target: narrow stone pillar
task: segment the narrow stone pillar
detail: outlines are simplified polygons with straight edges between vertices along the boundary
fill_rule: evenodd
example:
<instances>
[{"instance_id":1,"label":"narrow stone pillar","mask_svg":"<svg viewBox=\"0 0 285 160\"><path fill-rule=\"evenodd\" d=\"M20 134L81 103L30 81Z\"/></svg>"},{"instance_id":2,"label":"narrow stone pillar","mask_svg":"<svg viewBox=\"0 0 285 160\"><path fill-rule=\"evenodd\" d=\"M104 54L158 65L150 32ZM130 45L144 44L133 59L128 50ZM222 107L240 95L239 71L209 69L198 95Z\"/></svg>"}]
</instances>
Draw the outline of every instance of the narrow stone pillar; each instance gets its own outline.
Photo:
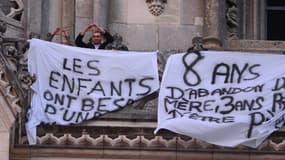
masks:
<instances>
[{"instance_id":1,"label":"narrow stone pillar","mask_svg":"<svg viewBox=\"0 0 285 160\"><path fill-rule=\"evenodd\" d=\"M109 0L94 0L93 5L93 19L94 23L95 23L106 29L108 26L108 21L109 5Z\"/></svg>"},{"instance_id":2,"label":"narrow stone pillar","mask_svg":"<svg viewBox=\"0 0 285 160\"><path fill-rule=\"evenodd\" d=\"M75 13L75 0L63 0L62 5L63 5L61 9L62 9L62 24L61 24L63 28L64 29L69 33L70 37L74 37L74 31L75 25L74 27L75 19L74 21Z\"/></svg>"},{"instance_id":3,"label":"narrow stone pillar","mask_svg":"<svg viewBox=\"0 0 285 160\"><path fill-rule=\"evenodd\" d=\"M41 34L42 14L42 10L41 12L42 6L42 0L27 0L25 3L26 7L24 11L25 13L26 19L24 19L25 21L24 26L25 24L26 38L28 38L31 32L36 33L34 34L40 35Z\"/></svg>"},{"instance_id":4,"label":"narrow stone pillar","mask_svg":"<svg viewBox=\"0 0 285 160\"><path fill-rule=\"evenodd\" d=\"M9 138L10 133L7 131L0 131L0 139L1 143L0 148L0 155L1 159L5 160L9 160L9 156L10 140L10 136Z\"/></svg>"},{"instance_id":5,"label":"narrow stone pillar","mask_svg":"<svg viewBox=\"0 0 285 160\"><path fill-rule=\"evenodd\" d=\"M55 31L56 28L61 28L67 31L70 36L70 37L74 37L74 23L75 1L73 0L51 0L44 3L47 3L48 11L42 14L47 17L46 18L47 22L48 21L47 25L43 25L42 27L47 27L43 30L45 30L45 33ZM64 37L55 37L56 41L62 41L62 38Z\"/></svg>"},{"instance_id":6,"label":"narrow stone pillar","mask_svg":"<svg viewBox=\"0 0 285 160\"><path fill-rule=\"evenodd\" d=\"M221 4L222 5L220 0L205 0L205 8L204 27L204 31L203 29L204 35L204 47L210 49L221 49L222 47L220 31L224 28L223 27L218 25L223 23L218 21L221 19L219 17L219 12L223 12L222 8Z\"/></svg>"},{"instance_id":7,"label":"narrow stone pillar","mask_svg":"<svg viewBox=\"0 0 285 160\"><path fill-rule=\"evenodd\" d=\"M76 0L75 3L75 36L77 36L81 30L82 31L88 24L93 23L93 10L94 6L93 4L93 0ZM87 42L91 35L90 32L86 32L88 33L84 36L84 41Z\"/></svg>"},{"instance_id":8,"label":"narrow stone pillar","mask_svg":"<svg viewBox=\"0 0 285 160\"><path fill-rule=\"evenodd\" d=\"M11 109L11 105L10 107L6 100L6 96L0 93L0 144L1 142L0 149L0 155L1 159L6 160L10 159L9 158L10 142L10 137L11 129L14 124L16 117L15 119L15 114Z\"/></svg>"}]
</instances>

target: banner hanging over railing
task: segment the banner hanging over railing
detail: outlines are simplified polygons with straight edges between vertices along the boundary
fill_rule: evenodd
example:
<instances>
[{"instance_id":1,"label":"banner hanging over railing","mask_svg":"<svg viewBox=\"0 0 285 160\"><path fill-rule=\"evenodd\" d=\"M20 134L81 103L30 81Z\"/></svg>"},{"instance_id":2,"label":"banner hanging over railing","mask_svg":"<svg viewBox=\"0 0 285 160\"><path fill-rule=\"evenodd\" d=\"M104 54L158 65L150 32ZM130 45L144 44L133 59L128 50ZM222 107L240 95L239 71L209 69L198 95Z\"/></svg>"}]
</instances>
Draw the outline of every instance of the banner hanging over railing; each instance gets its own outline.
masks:
<instances>
[{"instance_id":1,"label":"banner hanging over railing","mask_svg":"<svg viewBox=\"0 0 285 160\"><path fill-rule=\"evenodd\" d=\"M185 54L176 54L169 57L165 70L159 93L158 122L156 133L161 129L167 129L177 133L200 139L213 144L224 146L236 146L240 144L252 147L256 147L273 132L281 128L284 124L285 112L285 56L281 55L250 53L231 52L205 51Z\"/></svg>"},{"instance_id":2,"label":"banner hanging over railing","mask_svg":"<svg viewBox=\"0 0 285 160\"><path fill-rule=\"evenodd\" d=\"M76 124L89 119L95 118L112 111L118 110L135 101L156 91L159 87L157 63L157 57L156 52L130 52L87 49L83 48L75 47L48 42L36 39L31 39L30 44L28 63L29 71L31 75L35 74L37 79L32 86L33 93L31 105L28 115L28 121L26 125L29 143L36 144L36 126L42 122L51 124L55 123L61 125Z\"/></svg>"}]
</instances>

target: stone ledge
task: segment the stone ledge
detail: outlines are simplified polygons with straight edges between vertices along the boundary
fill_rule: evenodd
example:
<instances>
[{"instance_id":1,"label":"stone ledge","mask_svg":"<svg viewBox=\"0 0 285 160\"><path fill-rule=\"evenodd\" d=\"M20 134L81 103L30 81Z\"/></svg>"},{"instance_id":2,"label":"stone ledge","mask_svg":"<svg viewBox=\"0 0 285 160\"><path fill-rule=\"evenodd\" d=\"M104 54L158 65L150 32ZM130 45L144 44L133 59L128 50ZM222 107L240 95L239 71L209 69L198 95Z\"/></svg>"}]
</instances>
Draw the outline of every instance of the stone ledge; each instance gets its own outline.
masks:
<instances>
[{"instance_id":1,"label":"stone ledge","mask_svg":"<svg viewBox=\"0 0 285 160\"><path fill-rule=\"evenodd\" d=\"M197 150L187 150L183 151L177 150L158 150L160 149L153 150L135 149L127 148L129 149L120 148L116 149L106 148L98 148L96 149L84 148L84 150L80 149L73 148L73 149L61 147L61 148L32 147L18 146L12 150L12 155L11 160L28 160L37 158L43 160L58 160L64 158L72 158L72 160L93 159L95 158L104 160L110 159L114 159L121 160L126 159L130 160L139 159L160 160L164 159L173 160L179 159L180 160L187 160L191 159L200 160L219 160L223 159L232 160L253 160L265 160L263 159L277 160L284 159L285 152L276 153L264 152L254 153L256 152L240 152L226 151L204 150L205 151Z\"/></svg>"},{"instance_id":2,"label":"stone ledge","mask_svg":"<svg viewBox=\"0 0 285 160\"><path fill-rule=\"evenodd\" d=\"M67 148L95 149L106 148L104 149L125 150L148 150L171 151L193 151L222 152L229 153L233 152L242 153L252 153L285 154L285 148L284 131L274 133L263 142L258 148L254 149L240 145L235 147L224 147L211 144L205 142L197 139L177 134L167 130L161 130L158 134L154 135L154 128L150 126L146 126L138 128L125 126L124 127L116 126L111 127L99 126L54 126L41 125L38 129L37 145L31 147L56 148L62 148L69 149ZM22 137L21 143L15 145L19 147L29 147L26 137Z\"/></svg>"},{"instance_id":3,"label":"stone ledge","mask_svg":"<svg viewBox=\"0 0 285 160\"><path fill-rule=\"evenodd\" d=\"M224 50L233 51L245 51L260 52L264 52L280 54L284 54L285 52L285 41L277 41L259 40L227 40L223 42L223 46Z\"/></svg>"}]
</instances>

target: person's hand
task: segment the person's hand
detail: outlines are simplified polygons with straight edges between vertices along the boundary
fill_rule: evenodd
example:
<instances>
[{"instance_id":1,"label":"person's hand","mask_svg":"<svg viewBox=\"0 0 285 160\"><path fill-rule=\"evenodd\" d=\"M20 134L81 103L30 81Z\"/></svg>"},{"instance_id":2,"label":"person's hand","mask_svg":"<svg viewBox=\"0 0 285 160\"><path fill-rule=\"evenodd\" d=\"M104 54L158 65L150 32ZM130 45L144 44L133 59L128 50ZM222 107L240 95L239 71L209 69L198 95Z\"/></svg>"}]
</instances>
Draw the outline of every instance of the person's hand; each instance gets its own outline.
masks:
<instances>
[{"instance_id":1,"label":"person's hand","mask_svg":"<svg viewBox=\"0 0 285 160\"><path fill-rule=\"evenodd\" d=\"M93 24L88 24L90 25L86 26L82 33L85 34L85 33L93 28Z\"/></svg>"},{"instance_id":2,"label":"person's hand","mask_svg":"<svg viewBox=\"0 0 285 160\"><path fill-rule=\"evenodd\" d=\"M56 30L52 33L52 37L53 36L59 33L61 30L60 28L56 28Z\"/></svg>"},{"instance_id":3,"label":"person's hand","mask_svg":"<svg viewBox=\"0 0 285 160\"><path fill-rule=\"evenodd\" d=\"M105 31L103 28L98 25L94 23L93 26L98 30L104 33Z\"/></svg>"},{"instance_id":4,"label":"person's hand","mask_svg":"<svg viewBox=\"0 0 285 160\"><path fill-rule=\"evenodd\" d=\"M64 30L62 30L63 35L66 37L68 37L68 33Z\"/></svg>"},{"instance_id":5,"label":"person's hand","mask_svg":"<svg viewBox=\"0 0 285 160\"><path fill-rule=\"evenodd\" d=\"M85 29L81 32L83 35L88 31L92 30L93 31L98 30L102 32L103 33L105 33L105 30L101 27L98 25L94 23L93 24L89 24L89 25L85 27Z\"/></svg>"}]
</instances>

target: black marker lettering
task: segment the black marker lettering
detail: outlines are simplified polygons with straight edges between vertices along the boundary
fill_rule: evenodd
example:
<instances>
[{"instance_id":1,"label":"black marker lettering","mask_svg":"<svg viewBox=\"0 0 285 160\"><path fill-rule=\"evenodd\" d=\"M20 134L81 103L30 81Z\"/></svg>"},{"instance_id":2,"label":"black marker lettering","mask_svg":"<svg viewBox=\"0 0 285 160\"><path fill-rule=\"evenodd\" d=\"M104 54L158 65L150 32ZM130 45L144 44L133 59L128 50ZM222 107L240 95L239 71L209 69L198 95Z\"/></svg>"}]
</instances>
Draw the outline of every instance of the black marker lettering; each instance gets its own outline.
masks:
<instances>
[{"instance_id":1,"label":"black marker lettering","mask_svg":"<svg viewBox=\"0 0 285 160\"><path fill-rule=\"evenodd\" d=\"M58 83L58 79L55 79L59 77L57 76L60 76L60 73L55 71L51 71L50 73L49 80L49 86L53 88L57 89L59 88L52 83L55 82L55 84Z\"/></svg>"},{"instance_id":2,"label":"black marker lettering","mask_svg":"<svg viewBox=\"0 0 285 160\"><path fill-rule=\"evenodd\" d=\"M78 63L83 61L80 59L74 58L73 61L73 71L77 73L84 74L82 73L84 72L80 71L81 67L81 65L78 65L80 64Z\"/></svg>"},{"instance_id":3,"label":"black marker lettering","mask_svg":"<svg viewBox=\"0 0 285 160\"><path fill-rule=\"evenodd\" d=\"M144 93L139 93L135 95L140 96L144 96L150 93L151 91L151 86L148 85L143 82L150 80L154 80L154 78L152 77L147 77L142 79L139 81L139 86L140 86L147 89Z\"/></svg>"},{"instance_id":4,"label":"black marker lettering","mask_svg":"<svg viewBox=\"0 0 285 160\"><path fill-rule=\"evenodd\" d=\"M166 89L170 89L170 96L165 96L168 98L175 99L179 99L183 97L184 95L184 93L182 89L175 87L173 87L169 86L171 87L166 87Z\"/></svg>"},{"instance_id":5,"label":"black marker lettering","mask_svg":"<svg viewBox=\"0 0 285 160\"><path fill-rule=\"evenodd\" d=\"M87 62L87 67L95 71L95 72L87 74L92 76L96 76L100 75L100 70L96 67L97 66L92 64L95 63L99 63L99 60L91 60Z\"/></svg>"},{"instance_id":6,"label":"black marker lettering","mask_svg":"<svg viewBox=\"0 0 285 160\"><path fill-rule=\"evenodd\" d=\"M125 82L128 82L129 86L129 96L133 95L132 94L132 85L134 81L135 83L136 79L132 78L128 78L130 79L125 79Z\"/></svg>"},{"instance_id":7,"label":"black marker lettering","mask_svg":"<svg viewBox=\"0 0 285 160\"><path fill-rule=\"evenodd\" d=\"M52 114L53 115L57 113L57 111L55 107L53 105L47 104L44 111L45 113Z\"/></svg>"},{"instance_id":8,"label":"black marker lettering","mask_svg":"<svg viewBox=\"0 0 285 160\"><path fill-rule=\"evenodd\" d=\"M94 109L94 103L95 103L93 99L89 98L85 98L83 99L82 100L81 111L90 111Z\"/></svg>"}]
</instances>

